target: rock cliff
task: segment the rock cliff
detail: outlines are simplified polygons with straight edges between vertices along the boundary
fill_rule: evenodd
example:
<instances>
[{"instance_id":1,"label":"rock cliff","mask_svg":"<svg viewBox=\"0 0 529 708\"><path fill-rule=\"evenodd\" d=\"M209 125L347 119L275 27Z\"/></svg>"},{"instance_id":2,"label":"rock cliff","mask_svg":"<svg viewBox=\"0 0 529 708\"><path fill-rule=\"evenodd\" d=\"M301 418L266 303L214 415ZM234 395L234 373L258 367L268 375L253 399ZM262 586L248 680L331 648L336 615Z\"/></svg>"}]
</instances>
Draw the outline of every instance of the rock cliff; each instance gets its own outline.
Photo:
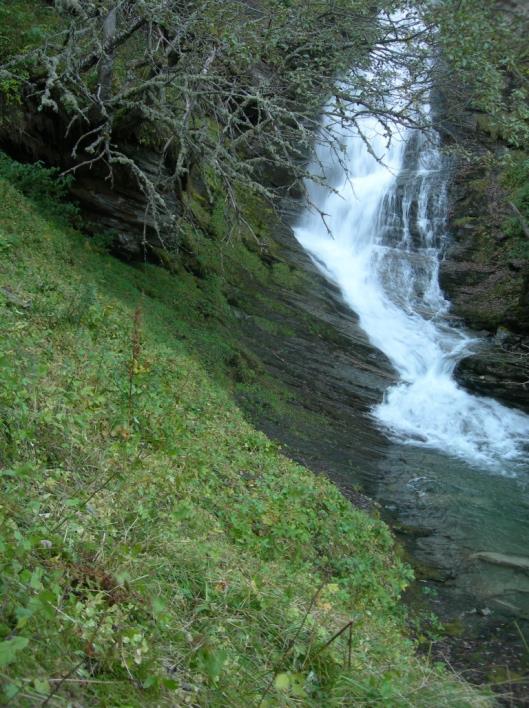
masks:
<instances>
[{"instance_id":1,"label":"rock cliff","mask_svg":"<svg viewBox=\"0 0 529 708\"><path fill-rule=\"evenodd\" d=\"M484 117L471 113L464 116L457 132L457 141L473 156L470 162L458 154L454 159L454 171L450 193L449 238L440 269L441 286L452 304L452 312L467 326L483 335L483 341L476 353L462 360L455 371L460 383L476 393L496 398L512 406L529 411L529 240L522 229L513 230L510 225L519 218L506 182L505 168L502 161L508 147L489 132ZM448 146L454 147L454 132L450 130L445 134Z\"/></svg>"}]
</instances>

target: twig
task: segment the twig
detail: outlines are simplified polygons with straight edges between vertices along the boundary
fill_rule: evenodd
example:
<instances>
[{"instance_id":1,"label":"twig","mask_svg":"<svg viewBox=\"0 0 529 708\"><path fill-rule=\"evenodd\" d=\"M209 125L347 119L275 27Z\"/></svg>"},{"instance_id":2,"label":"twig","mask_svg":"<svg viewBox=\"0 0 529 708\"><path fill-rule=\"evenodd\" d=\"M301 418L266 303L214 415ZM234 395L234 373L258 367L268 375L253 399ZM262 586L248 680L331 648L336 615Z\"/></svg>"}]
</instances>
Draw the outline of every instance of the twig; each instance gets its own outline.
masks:
<instances>
[{"instance_id":1,"label":"twig","mask_svg":"<svg viewBox=\"0 0 529 708\"><path fill-rule=\"evenodd\" d=\"M316 657L322 652L332 643L338 638L347 630L349 629L349 639L348 664L349 668L351 663L352 649L352 627L355 621L351 620L343 627L330 638L318 651L315 655Z\"/></svg>"},{"instance_id":2,"label":"twig","mask_svg":"<svg viewBox=\"0 0 529 708\"><path fill-rule=\"evenodd\" d=\"M51 700L59 691L65 682L71 679L71 676L79 669L86 659L86 655L83 654L82 658L75 664L65 676L57 680L57 684L42 703L41 708L48 706ZM106 610L102 615L99 621L94 629L88 642L88 646L92 644L109 610Z\"/></svg>"},{"instance_id":3,"label":"twig","mask_svg":"<svg viewBox=\"0 0 529 708\"><path fill-rule=\"evenodd\" d=\"M67 683L92 684L113 684L128 683L123 680L108 680L86 679L81 678L77 679L69 678L63 679L65 678L57 679L52 678L47 680L50 683L54 683L58 682Z\"/></svg>"}]
</instances>

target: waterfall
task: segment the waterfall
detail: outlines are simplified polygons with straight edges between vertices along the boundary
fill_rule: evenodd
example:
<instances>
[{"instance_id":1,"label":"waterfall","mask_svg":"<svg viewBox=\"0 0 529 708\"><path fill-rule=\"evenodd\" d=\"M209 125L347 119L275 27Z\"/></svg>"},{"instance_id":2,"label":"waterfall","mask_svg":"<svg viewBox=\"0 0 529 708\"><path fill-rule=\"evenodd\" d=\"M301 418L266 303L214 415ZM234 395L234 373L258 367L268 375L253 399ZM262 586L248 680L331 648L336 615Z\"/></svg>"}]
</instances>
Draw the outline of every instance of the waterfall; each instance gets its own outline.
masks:
<instances>
[{"instance_id":1,"label":"waterfall","mask_svg":"<svg viewBox=\"0 0 529 708\"><path fill-rule=\"evenodd\" d=\"M429 446L462 458L475 465L493 468L504 474L515 475L529 431L529 416L511 410L491 399L469 394L456 383L452 374L458 361L471 351L477 339L449 322L449 305L438 284L439 264L446 232L448 174L436 135L395 128L390 142L375 117L363 117L359 124L360 130L340 130L336 137L343 147L340 152L324 144L317 149L313 168L324 184L310 182L306 185L313 208L305 212L294 229L296 237L325 275L337 285L371 342L388 357L399 377L398 383L387 390L382 402L373 409L374 418L390 436L408 444Z\"/></svg>"}]
</instances>

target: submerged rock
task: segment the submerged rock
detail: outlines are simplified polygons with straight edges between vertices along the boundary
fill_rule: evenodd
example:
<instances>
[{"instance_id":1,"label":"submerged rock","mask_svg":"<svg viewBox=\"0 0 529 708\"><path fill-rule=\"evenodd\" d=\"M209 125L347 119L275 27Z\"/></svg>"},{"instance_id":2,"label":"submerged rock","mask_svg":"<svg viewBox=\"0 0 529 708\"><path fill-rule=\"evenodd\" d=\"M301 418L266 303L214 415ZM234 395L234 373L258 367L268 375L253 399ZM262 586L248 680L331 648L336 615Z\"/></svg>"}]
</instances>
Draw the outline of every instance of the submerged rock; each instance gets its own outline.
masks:
<instances>
[{"instance_id":1,"label":"submerged rock","mask_svg":"<svg viewBox=\"0 0 529 708\"><path fill-rule=\"evenodd\" d=\"M495 552L479 552L471 555L470 560L480 560L489 563L527 572L529 572L529 557L509 555Z\"/></svg>"}]
</instances>

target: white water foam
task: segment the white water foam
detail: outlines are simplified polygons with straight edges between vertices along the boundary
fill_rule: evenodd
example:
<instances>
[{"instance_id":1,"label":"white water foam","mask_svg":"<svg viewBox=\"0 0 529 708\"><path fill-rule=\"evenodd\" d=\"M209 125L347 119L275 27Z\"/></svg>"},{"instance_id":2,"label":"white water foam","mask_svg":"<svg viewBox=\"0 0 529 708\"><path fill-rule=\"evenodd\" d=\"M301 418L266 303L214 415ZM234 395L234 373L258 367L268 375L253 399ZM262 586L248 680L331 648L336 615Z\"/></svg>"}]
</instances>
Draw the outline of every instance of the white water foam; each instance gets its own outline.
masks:
<instances>
[{"instance_id":1,"label":"white water foam","mask_svg":"<svg viewBox=\"0 0 529 708\"><path fill-rule=\"evenodd\" d=\"M458 361L469 352L476 340L467 333L450 325L447 318L449 306L438 284L440 250L446 236L447 182L442 156L433 137L410 131L394 134L389 147L375 118L361 118L360 128L372 148L354 131L339 135L345 150L340 158L327 145L318 149L313 170L323 176L329 187L307 183L310 199L317 209L307 210L295 228L295 236L330 280L337 284L373 345L385 353L398 373L400 382L387 390L383 401L373 411L375 417L396 439L406 443L434 447L480 466L492 467L506 474L514 474L529 433L529 416L509 409L494 400L469 394L456 383L452 374Z\"/></svg>"}]
</instances>

